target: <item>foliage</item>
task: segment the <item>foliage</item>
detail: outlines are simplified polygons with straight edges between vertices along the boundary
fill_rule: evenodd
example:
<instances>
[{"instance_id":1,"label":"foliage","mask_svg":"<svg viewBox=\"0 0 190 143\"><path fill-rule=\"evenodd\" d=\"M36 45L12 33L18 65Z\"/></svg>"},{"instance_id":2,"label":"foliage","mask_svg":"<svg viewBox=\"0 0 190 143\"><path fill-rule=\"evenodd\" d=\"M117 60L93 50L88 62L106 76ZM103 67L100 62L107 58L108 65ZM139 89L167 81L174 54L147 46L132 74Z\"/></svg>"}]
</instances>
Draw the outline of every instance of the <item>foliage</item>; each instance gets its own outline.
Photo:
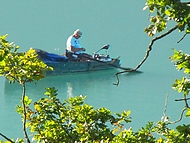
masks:
<instances>
[{"instance_id":1,"label":"foliage","mask_svg":"<svg viewBox=\"0 0 190 143\"><path fill-rule=\"evenodd\" d=\"M84 103L85 95L67 99L62 102L57 98L57 90L54 88L47 88L45 95L48 97L40 99L32 105L32 100L27 96L25 96L25 83L39 80L44 77L43 71L48 70L53 70L38 59L35 50L31 49L26 52L18 52L19 46L15 46L14 43L9 43L6 39L7 35L0 36L0 75L4 76L9 80L13 82L19 82L23 87L23 94L21 101L21 105L17 105L17 112L21 114L24 128L25 140L29 143L30 141L26 133L25 127L29 128L33 138L33 141L42 142L96 142L106 142L121 143L119 142L134 143L138 142L143 143L152 143L156 142L161 143L166 143L170 142L175 143L188 143L190 140L190 124L185 125L185 124L177 126L176 129L170 129L169 126L171 123L168 119L163 121L159 121L155 124L154 122L150 122L144 127L135 132L130 128L127 130L123 123L127 123L131 121L130 116L129 118L130 111L123 111L121 114L117 113L112 115L111 111L105 108L94 109L93 107ZM169 21L174 21L179 31L184 31L186 35L190 33L190 10L188 2L182 2L179 0L147 0L144 9L149 9L151 14L150 19L151 24L144 30L149 36L153 36L158 32L162 32L167 29ZM181 51L174 50L174 55L170 58L175 64L178 70L184 70L185 76L181 80L177 79L173 85L172 85L174 89L183 94L183 98L179 100L185 102L185 107L182 111L187 111L185 116L190 117L190 110L188 102L189 98L190 83L188 78L190 73L190 59L188 54L185 54ZM152 40L149 51L152 49L153 42L171 33L175 29L174 27L171 31ZM23 143L24 139L19 139L15 141L16 142ZM5 137L6 141L5 142L15 142L10 140ZM147 58L150 52L147 52Z\"/></svg>"},{"instance_id":2,"label":"foliage","mask_svg":"<svg viewBox=\"0 0 190 143\"><path fill-rule=\"evenodd\" d=\"M184 97L182 100L184 100L186 107L187 111L186 116L190 116L190 107L188 103L188 101L190 98L186 98L189 96L190 86L190 79L188 78L190 74L190 56L189 54L185 54L181 51L178 51L174 50L174 55L169 58L175 63L175 67L176 66L178 70L184 70L184 74L188 75L186 76L188 77L182 77L182 79L181 80L177 79L176 79L174 84L172 85L174 89L178 91L179 93L183 93Z\"/></svg>"},{"instance_id":3,"label":"foliage","mask_svg":"<svg viewBox=\"0 0 190 143\"><path fill-rule=\"evenodd\" d=\"M166 121L159 121L155 124L154 122L150 122L144 127L135 132L130 128L126 129L123 122L127 123L131 121L129 115L131 111L124 111L120 114L116 113L115 115L112 115L111 111L105 108L94 109L91 105L85 104L84 100L87 96L77 96L69 99L62 102L57 98L57 90L53 87L51 88L47 88L47 92L44 94L48 97L44 98L41 98L38 102L34 102L34 107L31 107L31 99L26 98L27 118L27 126L33 134L33 141L42 142L60 142L64 143L83 142L90 142L95 143L100 142L119 143L123 142L128 143L134 143L138 142L147 143L153 143L158 142L162 143L173 142L171 143L180 142L188 142L190 139L190 125L181 125L176 127L176 130L170 129ZM22 106L17 106L17 112L23 115L23 110ZM117 117L114 116L117 115Z\"/></svg>"},{"instance_id":4,"label":"foliage","mask_svg":"<svg viewBox=\"0 0 190 143\"><path fill-rule=\"evenodd\" d=\"M149 9L150 13L154 14L152 16L151 14L150 20L151 24L145 29L145 32L148 33L149 36L152 36L156 34L156 32L161 32L167 28L167 25L169 21L174 21L178 27L179 31L185 31L185 33L189 34L190 32L190 5L189 7L188 3L182 2L179 0L147 0L146 3L146 7L145 5L144 10L147 9Z\"/></svg>"},{"instance_id":5,"label":"foliage","mask_svg":"<svg viewBox=\"0 0 190 143\"><path fill-rule=\"evenodd\" d=\"M6 39L8 35L2 35L4 36L0 36L0 75L4 75L10 82L17 82L21 85L23 90L22 97L22 105L24 114L23 123L23 130L25 138L27 142L27 143L31 143L30 142L26 129L26 113L25 98L26 92L25 87L25 83L28 82L36 81L41 79L44 78L44 71L47 70L52 70L52 68L47 66L47 65L40 60L39 61L38 56L34 49L31 48L29 51L25 52L18 52L19 46L15 46L14 42L10 43L6 40ZM6 137L7 136L1 135L2 136Z\"/></svg>"},{"instance_id":6,"label":"foliage","mask_svg":"<svg viewBox=\"0 0 190 143\"><path fill-rule=\"evenodd\" d=\"M45 94L49 98L42 98L37 102L34 103L34 109L29 107L31 100L27 99L26 103L27 107L27 121L28 119L27 125L30 129L30 131L34 133L33 138L34 141L43 142L64 142L68 143L79 142L91 142L110 141L115 137L114 133L122 129L123 125L122 122L125 121L126 123L131 121L129 115L131 111L124 111L120 114L117 113L117 118L111 114L111 111L105 108L94 109L93 107L89 105L84 103L85 96L79 96L74 98L70 98L62 103L57 97L57 90L54 88L47 88L47 92ZM23 114L23 110L22 106L18 106L17 109L18 112ZM111 124L114 128L112 129L110 128Z\"/></svg>"},{"instance_id":7,"label":"foliage","mask_svg":"<svg viewBox=\"0 0 190 143\"><path fill-rule=\"evenodd\" d=\"M162 32L167 29L169 22L173 24L174 22L176 26L164 34L157 37L153 39L151 44L149 46L149 52L152 48L153 42L164 37L169 34L177 28L178 28L180 32L185 32L185 34L180 41L188 34L190 33L190 2L182 2L179 0L147 0L144 9L149 9L150 15L150 20L151 24L144 30L149 36L153 36L158 32ZM183 93L183 98L175 101L184 101L185 105L185 107L182 111L179 121L182 119L183 113L185 111L187 111L185 116L190 116L190 108L188 102L190 98L186 98L189 96L190 84L189 76L190 72L190 58L189 54L185 54L181 51L176 51L174 48L174 54L170 58L171 61L174 62L175 66L176 66L177 70L184 70L184 74L186 74L186 77L182 77L182 79L181 80L177 79L176 80L172 87L180 93ZM167 125L173 123L171 122L166 120L165 122L158 122L158 127L160 126L162 128L157 128L157 132L161 130L163 135L168 138L168 141L173 142L177 141L181 142L185 142L186 139L189 139L189 132L187 136L183 134L185 130L190 130L189 125L178 126L176 127L177 131L176 133L174 130L168 130ZM162 138L160 138L160 142L164 142ZM173 138L174 140L171 139Z\"/></svg>"},{"instance_id":8,"label":"foliage","mask_svg":"<svg viewBox=\"0 0 190 143\"><path fill-rule=\"evenodd\" d=\"M51 69L53 68L49 67L36 57L38 56L34 49L31 48L29 51L25 52L18 52L19 46L15 46L14 42L10 43L6 40L7 35L3 35L5 36L0 36L0 75L3 75L11 81L14 82L16 81L20 83L20 84L24 84L26 82L30 82L34 81L39 80L42 78L44 78L44 73L42 73L46 70L53 70Z\"/></svg>"}]
</instances>

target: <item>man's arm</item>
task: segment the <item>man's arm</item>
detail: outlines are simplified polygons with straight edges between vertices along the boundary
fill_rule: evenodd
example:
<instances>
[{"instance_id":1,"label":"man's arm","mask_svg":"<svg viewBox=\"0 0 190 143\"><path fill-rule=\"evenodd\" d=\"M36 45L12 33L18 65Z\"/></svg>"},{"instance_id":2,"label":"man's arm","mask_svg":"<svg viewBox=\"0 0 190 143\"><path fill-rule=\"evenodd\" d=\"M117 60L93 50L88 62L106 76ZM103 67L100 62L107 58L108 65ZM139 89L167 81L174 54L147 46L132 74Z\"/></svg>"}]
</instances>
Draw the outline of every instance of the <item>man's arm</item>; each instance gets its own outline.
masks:
<instances>
[{"instance_id":1,"label":"man's arm","mask_svg":"<svg viewBox=\"0 0 190 143\"><path fill-rule=\"evenodd\" d=\"M72 46L71 47L71 51L75 52L82 51L86 51L86 49L84 48L76 48Z\"/></svg>"}]
</instances>

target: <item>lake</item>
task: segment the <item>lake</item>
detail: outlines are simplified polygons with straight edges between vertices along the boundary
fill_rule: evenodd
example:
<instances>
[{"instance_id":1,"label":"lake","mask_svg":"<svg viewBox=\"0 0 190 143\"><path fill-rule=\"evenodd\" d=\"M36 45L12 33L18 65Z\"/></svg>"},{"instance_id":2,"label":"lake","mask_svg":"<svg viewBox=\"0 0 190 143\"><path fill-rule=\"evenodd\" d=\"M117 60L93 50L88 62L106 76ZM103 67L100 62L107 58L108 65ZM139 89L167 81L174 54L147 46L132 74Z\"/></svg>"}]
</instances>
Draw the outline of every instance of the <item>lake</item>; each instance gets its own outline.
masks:
<instances>
[{"instance_id":1,"label":"lake","mask_svg":"<svg viewBox=\"0 0 190 143\"><path fill-rule=\"evenodd\" d=\"M88 53L92 53L96 51L106 44L110 44L109 55L115 57L120 56L122 66L133 68L140 63L144 56L151 38L144 33L144 29L149 23L148 18L149 14L148 11L142 11L145 1L138 1L138 3L131 0L110 1L106 0L102 1L98 0L88 1L78 1L74 0L68 1L53 1L47 0L35 1L15 1L1 1L0 10L0 28L0 35L9 34L7 40L16 42L14 43L20 46L20 51L26 51L31 47L40 49L59 54L63 54L65 50L65 44L68 37L79 27L83 32L83 35L79 42L86 48ZM105 107L109 109L113 112L120 112L124 110L131 110L132 123L127 124L126 128L131 127L135 130L145 125L148 121L153 121L157 122L161 118L163 114L166 97L168 94L168 99L167 114L173 121L178 119L184 104L181 102L174 102L175 99L181 98L181 95L174 91L171 86L175 79L183 76L183 72L177 72L173 64L168 58L173 54L172 48L181 49L188 52L187 48L190 38L187 36L181 43L177 44L177 41L184 35L176 31L171 35L155 43L149 57L139 70L143 72L139 73L128 73L119 75L120 83L118 87L112 84L116 82L115 73L119 71L118 69L103 71L84 73L76 73L57 76L47 77L35 84L33 83L27 84L27 95L35 101L42 97L46 87L50 87L54 86L58 89L59 99L65 99L80 95L87 95L86 103L92 105L96 108ZM0 77L0 132L11 138L22 137L22 125L20 117L15 111L15 106L20 104L21 94L22 88L16 83L10 85L4 77ZM190 122L185 117L180 123L185 123Z\"/></svg>"}]
</instances>

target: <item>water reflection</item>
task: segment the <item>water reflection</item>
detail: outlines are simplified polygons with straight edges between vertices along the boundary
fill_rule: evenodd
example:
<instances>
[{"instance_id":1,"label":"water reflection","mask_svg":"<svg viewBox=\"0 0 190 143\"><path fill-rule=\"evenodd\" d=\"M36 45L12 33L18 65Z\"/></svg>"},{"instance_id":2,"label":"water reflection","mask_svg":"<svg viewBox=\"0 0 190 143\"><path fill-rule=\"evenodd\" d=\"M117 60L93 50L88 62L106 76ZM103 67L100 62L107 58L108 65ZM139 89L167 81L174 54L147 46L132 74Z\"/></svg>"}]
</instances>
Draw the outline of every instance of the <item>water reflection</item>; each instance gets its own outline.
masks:
<instances>
[{"instance_id":1,"label":"water reflection","mask_svg":"<svg viewBox=\"0 0 190 143\"><path fill-rule=\"evenodd\" d=\"M67 74L59 76L49 76L35 83L27 83L26 85L27 89L26 91L29 96L38 97L44 93L46 87L54 87L59 90L57 91L68 97L72 97L75 95L82 94L82 91L85 91L85 89L91 90L89 89L95 87L95 85L98 85L103 87L104 84L109 84L111 85L114 81L115 83L115 72L116 74L117 70L108 70L106 71L102 71L83 73L79 73ZM22 87L17 83L10 84L8 81L9 80L5 80L4 92L4 96L11 96L12 98L16 97L20 97L20 96L22 92Z\"/></svg>"},{"instance_id":2,"label":"water reflection","mask_svg":"<svg viewBox=\"0 0 190 143\"><path fill-rule=\"evenodd\" d=\"M68 74L60 76L53 76L47 77L42 80L37 82L37 84L31 83L27 83L27 95L35 101L38 101L43 95L45 91L45 87L55 87L58 91L58 96L61 100L66 99L70 97L82 95L86 95L87 97L85 101L87 104L91 105L96 108L105 107L109 109L113 112L120 112L124 110L132 110L131 116L133 117L133 122L127 125L132 127L136 129L147 123L147 119L150 121L156 121L160 119L163 112L163 108L165 101L165 92L169 90L167 86L161 86L163 83L161 76L155 76L155 74L145 73L141 74L137 73L129 73L123 74L119 76L121 82L119 86L115 86L112 84L116 82L115 72L116 74L117 70L110 70L108 71L103 71L86 73L82 73ZM17 83L13 84L9 84L9 82L5 80L3 103L2 112L9 108L9 113L12 115L15 104L19 104L22 92L21 86ZM173 119L177 118L183 105L179 106L179 104L174 104L172 99L170 99L170 110L168 107L168 113ZM157 90L158 87L159 87L163 90ZM6 116L6 113L2 113L3 116ZM170 95L174 93L170 91ZM171 96L170 98L176 98ZM147 81L147 76L149 78ZM152 92L155 90L157 92ZM172 110L175 109L175 112Z\"/></svg>"},{"instance_id":3,"label":"water reflection","mask_svg":"<svg viewBox=\"0 0 190 143\"><path fill-rule=\"evenodd\" d=\"M67 85L67 93L68 97L73 97L73 90L72 83L68 82L66 83Z\"/></svg>"}]
</instances>

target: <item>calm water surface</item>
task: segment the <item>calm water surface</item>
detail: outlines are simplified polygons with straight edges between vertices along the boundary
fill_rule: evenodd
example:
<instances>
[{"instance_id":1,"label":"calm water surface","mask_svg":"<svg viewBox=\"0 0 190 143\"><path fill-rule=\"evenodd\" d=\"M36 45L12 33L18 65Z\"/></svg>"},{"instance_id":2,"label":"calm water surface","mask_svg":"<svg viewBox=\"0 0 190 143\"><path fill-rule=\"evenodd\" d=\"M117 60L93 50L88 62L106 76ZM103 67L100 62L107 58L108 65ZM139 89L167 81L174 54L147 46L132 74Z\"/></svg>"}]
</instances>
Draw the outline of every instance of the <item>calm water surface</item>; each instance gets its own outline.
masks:
<instances>
[{"instance_id":1,"label":"calm water surface","mask_svg":"<svg viewBox=\"0 0 190 143\"><path fill-rule=\"evenodd\" d=\"M87 52L92 53L100 48L105 44L109 43L111 46L109 53L113 56L121 56L122 66L131 67L135 67L143 58L148 45L151 39L147 35L143 33L143 29L149 24L147 11L142 11L145 1L140 1L137 3L131 0L127 1L123 0L118 1L114 0L111 2L107 0L101 1L99 0L86 2L73 0L69 1L63 1L59 0L55 2L49 0L45 1L33 1L1 1L0 10L1 15L0 30L1 35L8 33L8 40L13 41L20 46L22 51L28 50L30 47L37 48L60 54L64 53L66 39L75 29L80 28L84 33L80 43L87 49ZM167 115L173 120L178 119L180 112L184 104L173 101L181 96L170 87L175 79L181 77L183 73L177 73L173 64L169 61L169 57L173 53L171 48L179 49L182 47L187 52L187 46L190 39L187 36L181 44L175 44L183 36L177 32L172 35L167 37L163 40L156 43L146 63L140 69L143 73L131 73L120 75L120 86L114 86L116 79L114 75L118 70L103 71L97 72L68 74L60 76L47 77L36 84L32 83L27 85L27 95L35 101L42 97L46 87L57 87L60 99L66 99L71 96L83 95L87 95L86 103L92 105L96 108L105 107L109 109L113 112L120 112L123 110L131 110L132 123L128 124L127 127L131 126L136 130L144 125L149 121L158 121L163 114L166 94L169 94ZM15 106L20 103L21 93L21 87L17 84L10 84L2 77L0 77L0 132L10 137L16 138L22 136L20 116L15 111ZM188 123L187 119L183 119L181 123Z\"/></svg>"}]
</instances>

